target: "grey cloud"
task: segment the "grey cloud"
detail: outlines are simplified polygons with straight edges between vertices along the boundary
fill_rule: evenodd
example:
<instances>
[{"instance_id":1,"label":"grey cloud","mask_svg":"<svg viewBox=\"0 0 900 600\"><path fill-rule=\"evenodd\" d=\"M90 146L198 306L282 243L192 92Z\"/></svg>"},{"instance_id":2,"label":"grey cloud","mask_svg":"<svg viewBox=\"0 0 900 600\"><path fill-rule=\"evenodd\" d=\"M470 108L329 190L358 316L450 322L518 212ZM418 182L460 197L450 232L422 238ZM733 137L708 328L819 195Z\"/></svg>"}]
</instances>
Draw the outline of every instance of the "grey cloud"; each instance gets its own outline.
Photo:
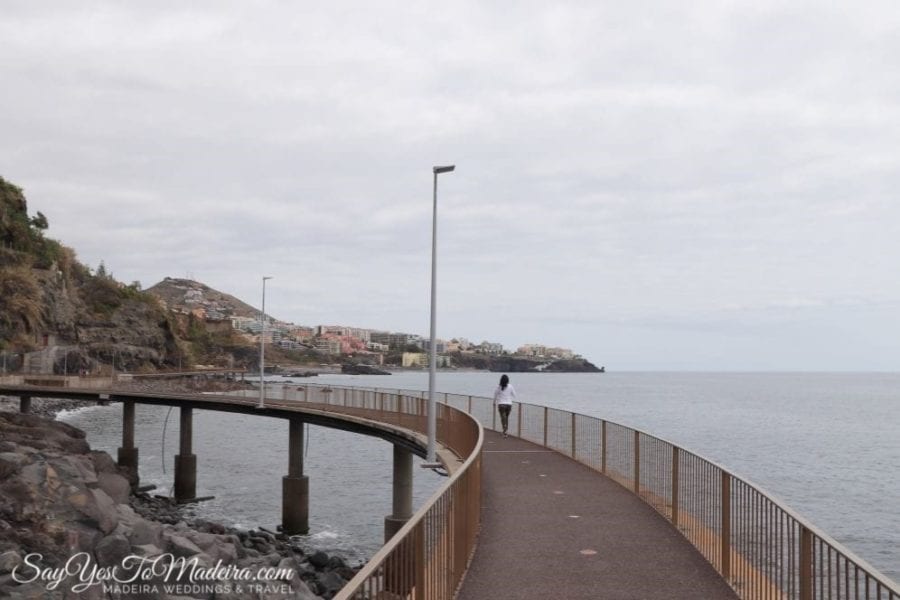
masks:
<instances>
[{"instance_id":1,"label":"grey cloud","mask_svg":"<svg viewBox=\"0 0 900 600\"><path fill-rule=\"evenodd\" d=\"M786 339L760 315L785 302L809 306L784 315L816 314L817 334L798 317L796 344L813 350L831 335L843 340L836 318L849 318L875 339L900 325L886 310L880 325L840 308L841 298L892 303L900 297L900 284L891 271L900 258L900 209L894 201L900 171L895 151L900 137L898 39L892 4L871 1L847 7L771 2L676 5L648 2L458 3L439 11L403 3L372 6L352 2L299 6L274 1L229 7L217 2L132 4L8 2L0 29L0 77L14 93L0 95L0 174L26 188L31 208L49 215L52 233L93 266L103 259L120 278L151 284L165 276L192 275L252 302L263 270L272 275L272 313L300 322L343 322L424 332L427 326L432 164L456 162L458 170L440 180L439 333L519 343L540 340L576 348L601 362L673 368L749 364L751 354ZM764 324L749 340L743 326L757 317ZM838 352L820 359L846 363Z\"/></svg>"}]
</instances>

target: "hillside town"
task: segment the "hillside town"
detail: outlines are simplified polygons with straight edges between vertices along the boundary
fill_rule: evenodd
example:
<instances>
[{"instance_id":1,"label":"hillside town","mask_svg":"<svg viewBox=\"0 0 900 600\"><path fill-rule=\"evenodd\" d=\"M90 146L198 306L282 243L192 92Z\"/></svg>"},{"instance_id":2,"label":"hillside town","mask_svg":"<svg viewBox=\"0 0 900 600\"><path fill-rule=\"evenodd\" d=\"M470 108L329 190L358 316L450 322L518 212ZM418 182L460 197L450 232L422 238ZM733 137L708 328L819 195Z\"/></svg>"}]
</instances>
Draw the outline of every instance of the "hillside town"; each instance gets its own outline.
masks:
<instances>
[{"instance_id":1,"label":"hillside town","mask_svg":"<svg viewBox=\"0 0 900 600\"><path fill-rule=\"evenodd\" d=\"M263 320L259 311L228 295L191 280L168 278L150 289L172 312L188 316L205 323L207 329L222 331L230 330L250 343L271 345L289 351L313 351L337 361L352 356L359 362L376 365L389 365L407 368L424 368L428 366L430 340L418 334L367 329L342 325L327 325L305 326L279 320L267 314ZM512 356L541 360L566 360L582 358L569 349L538 344L527 344L512 350L506 349L501 343L485 341L476 344L462 337L455 337L448 340L434 340L438 368L450 368L455 366L453 358L467 355Z\"/></svg>"}]
</instances>

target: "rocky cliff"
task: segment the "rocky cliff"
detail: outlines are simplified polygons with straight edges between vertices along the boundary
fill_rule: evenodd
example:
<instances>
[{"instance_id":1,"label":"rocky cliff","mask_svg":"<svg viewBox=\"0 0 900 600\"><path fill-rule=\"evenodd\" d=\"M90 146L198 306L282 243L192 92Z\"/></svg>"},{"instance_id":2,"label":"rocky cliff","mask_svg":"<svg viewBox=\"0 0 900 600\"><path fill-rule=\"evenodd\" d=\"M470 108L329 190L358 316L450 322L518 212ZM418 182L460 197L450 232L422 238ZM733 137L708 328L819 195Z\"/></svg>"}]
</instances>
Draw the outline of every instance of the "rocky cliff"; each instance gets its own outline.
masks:
<instances>
[{"instance_id":1,"label":"rocky cliff","mask_svg":"<svg viewBox=\"0 0 900 600\"><path fill-rule=\"evenodd\" d=\"M40 212L30 218L23 191L0 177L0 340L0 349L5 355L6 368L16 369L27 365L26 353L40 352L40 366L55 373L89 371L110 368L114 360L116 369L140 371L151 370L186 362L189 349L177 339L168 315L154 296L141 292L138 284L126 285L115 280L102 264L95 272L78 262L74 251L44 236L48 221Z\"/></svg>"}]
</instances>

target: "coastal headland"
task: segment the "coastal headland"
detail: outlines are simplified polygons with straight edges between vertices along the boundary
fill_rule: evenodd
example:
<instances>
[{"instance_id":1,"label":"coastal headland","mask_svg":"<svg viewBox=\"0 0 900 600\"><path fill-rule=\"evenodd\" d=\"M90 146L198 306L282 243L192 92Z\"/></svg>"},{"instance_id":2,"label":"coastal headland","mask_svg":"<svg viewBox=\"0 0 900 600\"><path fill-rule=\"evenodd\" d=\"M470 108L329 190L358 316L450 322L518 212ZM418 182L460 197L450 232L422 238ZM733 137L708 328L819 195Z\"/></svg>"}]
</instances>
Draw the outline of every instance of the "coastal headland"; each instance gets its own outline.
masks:
<instances>
[{"instance_id":1,"label":"coastal headland","mask_svg":"<svg viewBox=\"0 0 900 600\"><path fill-rule=\"evenodd\" d=\"M341 325L301 325L274 318L238 298L197 281L168 277L144 291L139 281L126 284L117 280L103 262L92 268L77 261L75 251L44 235L50 224L42 212L30 217L23 190L0 177L0 353L2 372L34 375L108 375L118 372L145 373L181 371L202 366L258 370L260 347L264 345L267 364L296 372L310 372L344 366L351 371L428 368L431 340L417 334ZM484 341L476 343L462 337L434 340L438 368L477 369L516 372L595 372L602 371L572 349L534 343L510 349L497 342Z\"/></svg>"}]
</instances>

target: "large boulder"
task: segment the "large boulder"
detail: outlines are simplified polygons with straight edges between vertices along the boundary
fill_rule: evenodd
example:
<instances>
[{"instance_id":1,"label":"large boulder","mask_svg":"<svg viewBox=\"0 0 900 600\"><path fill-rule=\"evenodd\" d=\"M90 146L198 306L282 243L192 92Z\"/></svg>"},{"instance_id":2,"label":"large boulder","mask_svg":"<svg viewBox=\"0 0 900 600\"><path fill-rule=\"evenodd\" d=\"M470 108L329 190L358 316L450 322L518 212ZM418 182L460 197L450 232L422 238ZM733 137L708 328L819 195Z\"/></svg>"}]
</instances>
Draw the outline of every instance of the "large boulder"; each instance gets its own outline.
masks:
<instances>
[{"instance_id":1,"label":"large boulder","mask_svg":"<svg viewBox=\"0 0 900 600\"><path fill-rule=\"evenodd\" d=\"M127 504L130 496L131 486L128 480L124 477L116 473L101 472L97 475L98 487L102 490L115 502L119 504Z\"/></svg>"},{"instance_id":2,"label":"large boulder","mask_svg":"<svg viewBox=\"0 0 900 600\"><path fill-rule=\"evenodd\" d=\"M158 523L144 519L139 519L131 526L131 530L126 534L133 545L147 545L162 546L162 526Z\"/></svg>"}]
</instances>

